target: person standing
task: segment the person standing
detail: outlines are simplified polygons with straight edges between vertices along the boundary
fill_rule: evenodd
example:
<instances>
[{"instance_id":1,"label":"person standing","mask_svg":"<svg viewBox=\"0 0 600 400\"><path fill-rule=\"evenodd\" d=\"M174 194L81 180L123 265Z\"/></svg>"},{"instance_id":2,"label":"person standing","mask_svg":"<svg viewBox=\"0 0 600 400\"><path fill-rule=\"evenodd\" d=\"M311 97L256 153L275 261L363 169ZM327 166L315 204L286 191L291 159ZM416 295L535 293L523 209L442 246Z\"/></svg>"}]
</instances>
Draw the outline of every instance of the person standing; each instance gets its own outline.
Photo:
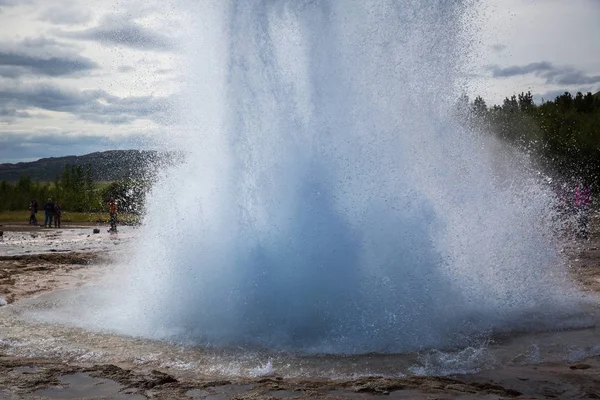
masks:
<instances>
[{"instance_id":1,"label":"person standing","mask_svg":"<svg viewBox=\"0 0 600 400\"><path fill-rule=\"evenodd\" d=\"M60 228L61 222L61 214L62 212L61 207L59 202L57 201L54 206L53 212L54 218L54 224L55 228Z\"/></svg>"},{"instance_id":2,"label":"person standing","mask_svg":"<svg viewBox=\"0 0 600 400\"><path fill-rule=\"evenodd\" d=\"M51 198L48 198L48 199L44 206L45 214L45 220L44 227L52 228L52 223L54 208L54 203Z\"/></svg>"},{"instance_id":3,"label":"person standing","mask_svg":"<svg viewBox=\"0 0 600 400\"><path fill-rule=\"evenodd\" d=\"M110 222L110 226L109 232L117 232L117 220L118 204L118 200L114 199L112 199L112 200L106 203L107 204L109 208Z\"/></svg>"},{"instance_id":4,"label":"person standing","mask_svg":"<svg viewBox=\"0 0 600 400\"><path fill-rule=\"evenodd\" d=\"M36 216L38 209L38 204L36 200L32 199L29 206L30 214L29 224L32 225L36 225L38 224Z\"/></svg>"}]
</instances>

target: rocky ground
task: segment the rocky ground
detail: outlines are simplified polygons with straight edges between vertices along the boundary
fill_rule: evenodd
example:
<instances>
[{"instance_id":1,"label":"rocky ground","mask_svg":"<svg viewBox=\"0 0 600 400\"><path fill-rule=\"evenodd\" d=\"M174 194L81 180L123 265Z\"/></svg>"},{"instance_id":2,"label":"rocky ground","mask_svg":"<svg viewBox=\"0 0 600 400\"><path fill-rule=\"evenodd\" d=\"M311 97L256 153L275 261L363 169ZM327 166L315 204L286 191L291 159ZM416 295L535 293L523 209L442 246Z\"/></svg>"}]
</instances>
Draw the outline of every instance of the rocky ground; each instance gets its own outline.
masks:
<instances>
[{"instance_id":1,"label":"rocky ground","mask_svg":"<svg viewBox=\"0 0 600 400\"><path fill-rule=\"evenodd\" d=\"M24 298L50 291L75 287L93 279L102 273L102 268L90 268L90 266L100 264L99 254L91 253L74 252L72 253L56 253L25 255L0 256L0 293L5 302L9 304Z\"/></svg>"},{"instance_id":2,"label":"rocky ground","mask_svg":"<svg viewBox=\"0 0 600 400\"><path fill-rule=\"evenodd\" d=\"M404 399L502 399L506 398L535 399L600 399L600 356L591 357L576 363L549 363L533 365L514 365L475 374L444 377L412 377L400 378L366 377L344 380L288 379L272 376L249 379L211 381L186 378L170 372L108 364L102 365L71 363L55 359L17 358L3 354L0 345L0 399L73 399L77 398L102 399L284 399L370 399L375 398ZM109 267L106 252L84 251L49 251L43 254L2 255L0 247L0 304L10 303L46 292L75 287L100 277ZM600 225L596 219L590 240L573 240L566 243L564 249L570 260L570 271L585 291L600 292Z\"/></svg>"}]
</instances>

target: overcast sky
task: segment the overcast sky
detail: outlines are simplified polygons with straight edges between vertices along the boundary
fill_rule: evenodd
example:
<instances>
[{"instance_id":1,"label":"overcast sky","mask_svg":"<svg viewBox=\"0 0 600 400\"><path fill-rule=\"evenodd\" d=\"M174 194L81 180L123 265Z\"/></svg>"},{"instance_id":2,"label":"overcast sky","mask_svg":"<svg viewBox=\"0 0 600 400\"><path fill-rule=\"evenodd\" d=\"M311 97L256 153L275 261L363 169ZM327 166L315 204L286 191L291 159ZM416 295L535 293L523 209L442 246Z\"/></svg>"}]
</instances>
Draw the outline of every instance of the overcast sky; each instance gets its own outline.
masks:
<instances>
[{"instance_id":1,"label":"overcast sky","mask_svg":"<svg viewBox=\"0 0 600 400\"><path fill-rule=\"evenodd\" d=\"M0 163L32 160L45 157L81 154L115 148L139 148L152 145L154 137L169 131L172 121L171 99L178 94L180 78L177 73L180 60L177 45L185 35L181 30L183 16L159 0L131 1L107 0L97 1L65 0L0 0ZM480 94L490 103L498 103L506 96L530 89L537 98L553 98L558 92L600 91L600 0L483 0L475 22L479 31L474 57L465 73L466 91L471 95Z\"/></svg>"}]
</instances>

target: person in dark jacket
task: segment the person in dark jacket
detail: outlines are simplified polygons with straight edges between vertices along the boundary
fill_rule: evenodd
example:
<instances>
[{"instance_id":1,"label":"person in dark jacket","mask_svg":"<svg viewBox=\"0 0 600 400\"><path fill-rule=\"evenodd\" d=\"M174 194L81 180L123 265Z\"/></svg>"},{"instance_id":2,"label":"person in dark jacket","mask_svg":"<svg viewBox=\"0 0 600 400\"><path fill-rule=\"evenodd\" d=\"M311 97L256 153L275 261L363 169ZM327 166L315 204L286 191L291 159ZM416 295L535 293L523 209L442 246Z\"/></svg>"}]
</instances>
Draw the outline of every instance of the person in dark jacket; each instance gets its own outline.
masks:
<instances>
[{"instance_id":1,"label":"person in dark jacket","mask_svg":"<svg viewBox=\"0 0 600 400\"><path fill-rule=\"evenodd\" d=\"M54 210L54 203L51 198L48 198L48 199L44 206L45 216L45 220L44 227L51 228L52 226L52 222Z\"/></svg>"},{"instance_id":2,"label":"person in dark jacket","mask_svg":"<svg viewBox=\"0 0 600 400\"><path fill-rule=\"evenodd\" d=\"M62 212L61 207L59 202L57 201L54 206L53 214L54 218L54 224L55 228L60 228L61 222L61 214Z\"/></svg>"},{"instance_id":3,"label":"person in dark jacket","mask_svg":"<svg viewBox=\"0 0 600 400\"><path fill-rule=\"evenodd\" d=\"M37 225L38 224L36 216L38 209L38 204L36 200L32 199L29 206L30 214L29 224Z\"/></svg>"}]
</instances>

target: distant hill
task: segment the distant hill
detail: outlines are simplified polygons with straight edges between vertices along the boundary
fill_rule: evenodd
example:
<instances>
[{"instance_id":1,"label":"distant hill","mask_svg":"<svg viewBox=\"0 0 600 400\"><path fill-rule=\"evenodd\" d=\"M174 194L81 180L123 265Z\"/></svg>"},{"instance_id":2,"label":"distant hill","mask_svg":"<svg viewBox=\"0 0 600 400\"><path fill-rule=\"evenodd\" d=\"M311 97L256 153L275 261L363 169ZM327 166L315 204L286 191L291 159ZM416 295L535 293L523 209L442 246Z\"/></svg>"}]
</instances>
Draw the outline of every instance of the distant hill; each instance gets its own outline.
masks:
<instances>
[{"instance_id":1,"label":"distant hill","mask_svg":"<svg viewBox=\"0 0 600 400\"><path fill-rule=\"evenodd\" d=\"M161 162L169 158L167 154L154 151L124 150L110 150L112 151L97 152L86 155L44 158L37 161L12 164L0 164L0 181L15 182L22 176L27 176L36 181L53 181L57 175L63 172L65 165L85 165L89 163L92 167L94 181L113 181L131 178L139 178L154 170Z\"/></svg>"}]
</instances>

